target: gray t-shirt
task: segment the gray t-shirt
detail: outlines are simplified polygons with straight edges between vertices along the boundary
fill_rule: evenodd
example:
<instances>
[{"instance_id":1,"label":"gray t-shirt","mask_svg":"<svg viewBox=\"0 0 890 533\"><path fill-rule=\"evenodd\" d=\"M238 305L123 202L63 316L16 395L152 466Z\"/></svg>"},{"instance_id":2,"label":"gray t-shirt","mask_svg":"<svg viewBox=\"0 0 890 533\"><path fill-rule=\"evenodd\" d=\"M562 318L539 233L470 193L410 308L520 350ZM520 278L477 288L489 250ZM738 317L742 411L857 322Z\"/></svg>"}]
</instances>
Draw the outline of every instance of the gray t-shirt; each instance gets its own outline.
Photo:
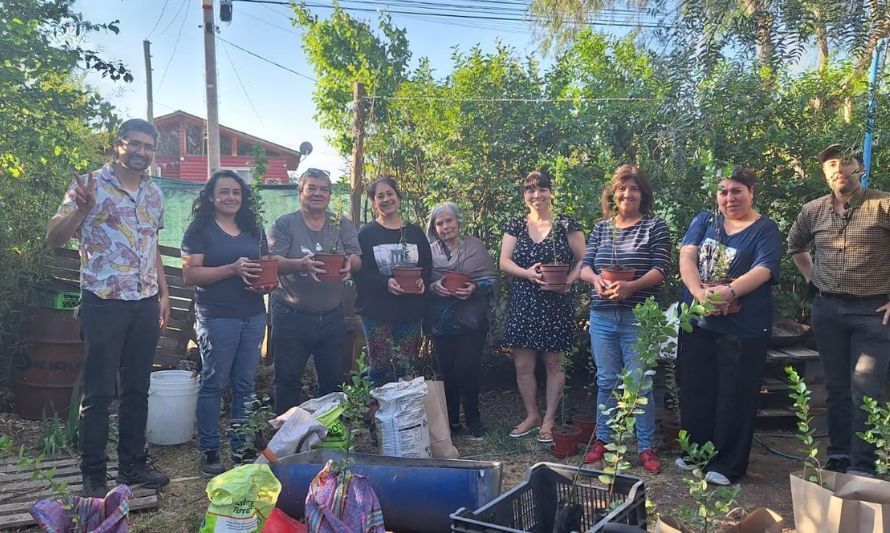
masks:
<instances>
[{"instance_id":1,"label":"gray t-shirt","mask_svg":"<svg viewBox=\"0 0 890 533\"><path fill-rule=\"evenodd\" d=\"M336 226L331 219L331 213L327 213L327 219L321 231L312 231L306 226L301 210L280 216L270 227L267 233L270 253L285 257L298 259L317 252L332 249L335 245L338 252L356 255L361 255L355 228L349 219L341 217L339 239ZM306 312L319 313L333 310L341 305L345 282L316 282L308 274L297 272L280 276L281 286L271 295L274 300Z\"/></svg>"}]
</instances>

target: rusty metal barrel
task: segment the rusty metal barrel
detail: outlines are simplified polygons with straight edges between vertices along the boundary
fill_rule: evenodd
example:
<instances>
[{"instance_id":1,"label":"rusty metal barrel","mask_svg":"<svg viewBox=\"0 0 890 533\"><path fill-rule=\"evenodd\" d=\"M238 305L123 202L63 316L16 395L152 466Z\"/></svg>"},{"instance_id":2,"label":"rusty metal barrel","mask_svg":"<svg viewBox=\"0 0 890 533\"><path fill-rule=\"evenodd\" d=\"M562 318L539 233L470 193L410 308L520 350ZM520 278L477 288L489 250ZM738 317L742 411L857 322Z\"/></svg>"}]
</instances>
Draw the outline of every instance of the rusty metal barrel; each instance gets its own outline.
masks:
<instances>
[{"instance_id":1,"label":"rusty metal barrel","mask_svg":"<svg viewBox=\"0 0 890 533\"><path fill-rule=\"evenodd\" d=\"M39 419L57 414L64 419L71 402L72 390L80 375L85 357L84 346L80 336L80 322L75 318L72 310L54 309L37 306L30 306L24 309L22 328L22 337L25 343L24 365L17 374L13 384L16 413L24 419Z\"/></svg>"}]
</instances>

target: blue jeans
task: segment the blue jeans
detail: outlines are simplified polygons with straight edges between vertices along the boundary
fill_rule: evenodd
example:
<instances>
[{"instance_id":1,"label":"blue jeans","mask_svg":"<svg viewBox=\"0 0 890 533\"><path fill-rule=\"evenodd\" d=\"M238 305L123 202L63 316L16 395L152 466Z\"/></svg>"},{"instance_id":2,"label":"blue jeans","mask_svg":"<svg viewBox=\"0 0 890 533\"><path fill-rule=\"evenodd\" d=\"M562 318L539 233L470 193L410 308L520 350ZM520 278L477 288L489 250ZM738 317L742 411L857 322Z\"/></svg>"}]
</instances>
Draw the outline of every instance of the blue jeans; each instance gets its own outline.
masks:
<instances>
[{"instance_id":1,"label":"blue jeans","mask_svg":"<svg viewBox=\"0 0 890 533\"><path fill-rule=\"evenodd\" d=\"M254 383L258 365L265 324L265 313L260 313L244 318L214 318L197 315L197 337L203 364L201 380L196 409L199 451L217 451L220 445L219 422L221 396L226 387L231 385L232 397L230 409L232 422L239 421L244 417L244 404L254 392ZM230 440L232 453L240 451L242 444L233 433Z\"/></svg>"},{"instance_id":2,"label":"blue jeans","mask_svg":"<svg viewBox=\"0 0 890 533\"><path fill-rule=\"evenodd\" d=\"M597 370L597 406L605 405L607 409L615 406L616 401L612 394L618 383L618 377L623 368L642 376L642 361L633 346L637 339L638 322L634 316L632 308L623 308L609 309L591 309L589 329L594 362ZM639 406L642 413L635 416L636 431L639 451L653 448L654 422L654 402L651 386L644 396L649 400L645 406ZM599 440L608 443L611 438L611 429L608 425L608 416L598 407L596 435Z\"/></svg>"},{"instance_id":3,"label":"blue jeans","mask_svg":"<svg viewBox=\"0 0 890 533\"><path fill-rule=\"evenodd\" d=\"M314 364L318 380L318 396L322 396L338 390L343 380L343 361L347 338L345 319L341 308L321 313L306 312L273 300L272 305L272 341L274 353L274 397L275 411L280 414L301 403L302 376L310 356L314 357Z\"/></svg>"}]
</instances>

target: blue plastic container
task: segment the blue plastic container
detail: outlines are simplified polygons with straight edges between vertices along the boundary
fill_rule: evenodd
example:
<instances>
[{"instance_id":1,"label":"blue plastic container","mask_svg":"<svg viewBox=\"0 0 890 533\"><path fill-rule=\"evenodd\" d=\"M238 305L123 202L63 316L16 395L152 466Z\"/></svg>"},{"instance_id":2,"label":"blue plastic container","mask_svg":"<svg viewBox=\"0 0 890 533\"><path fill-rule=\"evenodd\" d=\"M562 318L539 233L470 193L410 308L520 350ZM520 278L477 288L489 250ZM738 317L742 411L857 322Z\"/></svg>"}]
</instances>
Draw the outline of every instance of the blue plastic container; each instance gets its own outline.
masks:
<instances>
[{"instance_id":1,"label":"blue plastic container","mask_svg":"<svg viewBox=\"0 0 890 533\"><path fill-rule=\"evenodd\" d=\"M367 477L380 502L387 530L402 533L415 532L430 533L450 531L451 521L450 514L462 507L473 509L479 508L498 496L501 488L501 462L434 459L411 459L350 453L350 471ZM329 459L337 461L344 457L344 453L332 450L315 450L282 458L280 463L269 465L283 486L276 506L292 517L299 518L304 516L304 504L310 483Z\"/></svg>"}]
</instances>

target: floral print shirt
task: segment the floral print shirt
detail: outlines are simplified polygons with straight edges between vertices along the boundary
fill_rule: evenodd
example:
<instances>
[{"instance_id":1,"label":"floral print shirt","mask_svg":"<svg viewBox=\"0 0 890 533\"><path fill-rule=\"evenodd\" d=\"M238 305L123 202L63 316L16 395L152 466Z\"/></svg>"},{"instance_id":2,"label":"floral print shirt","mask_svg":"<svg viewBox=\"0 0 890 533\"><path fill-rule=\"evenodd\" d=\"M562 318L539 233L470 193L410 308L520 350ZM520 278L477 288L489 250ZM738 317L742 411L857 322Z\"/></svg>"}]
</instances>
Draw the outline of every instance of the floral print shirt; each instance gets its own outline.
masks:
<instances>
[{"instance_id":1,"label":"floral print shirt","mask_svg":"<svg viewBox=\"0 0 890 533\"><path fill-rule=\"evenodd\" d=\"M159 292L157 272L158 232L163 226L164 207L162 190L145 174L136 191L127 191L113 173L113 165L109 162L93 174L96 185L96 205L88 214L74 236L79 242L81 287L104 299L138 300L153 296ZM76 210L75 197L76 180L71 185L56 214L64 216Z\"/></svg>"}]
</instances>

